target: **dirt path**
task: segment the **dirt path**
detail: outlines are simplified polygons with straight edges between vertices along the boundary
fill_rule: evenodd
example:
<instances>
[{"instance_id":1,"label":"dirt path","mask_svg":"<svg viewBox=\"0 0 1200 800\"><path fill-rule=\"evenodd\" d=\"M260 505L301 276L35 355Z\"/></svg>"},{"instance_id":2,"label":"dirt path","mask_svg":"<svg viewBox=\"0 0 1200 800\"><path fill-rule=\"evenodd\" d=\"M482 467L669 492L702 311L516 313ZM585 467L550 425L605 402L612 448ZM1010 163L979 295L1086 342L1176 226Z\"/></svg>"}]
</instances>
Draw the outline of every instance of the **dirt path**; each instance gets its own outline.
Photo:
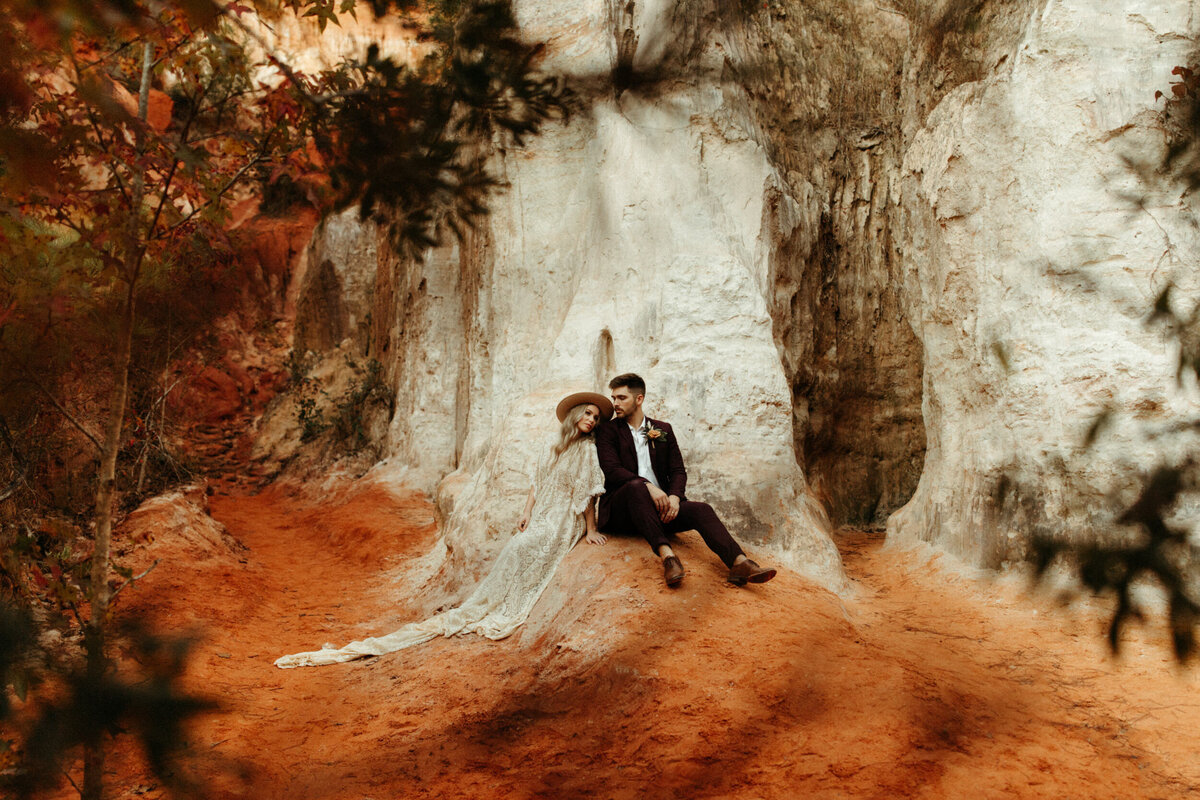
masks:
<instances>
[{"instance_id":1,"label":"dirt path","mask_svg":"<svg viewBox=\"0 0 1200 800\"><path fill-rule=\"evenodd\" d=\"M181 628L204 629L190 677L196 687L223 700L228 712L203 721L192 740L214 797L374 800L401 798L841 798L1183 798L1200 788L1200 756L1190 749L1200 718L1197 677L1176 675L1159 643L1133 642L1122 666L1106 661L1092 614L1080 622L1007 586L970 580L912 553L886 551L878 535L850 534L840 537L848 574L860 584L856 597L842 601L785 571L768 585L735 590L698 540L685 537L680 549L690 573L680 591L666 591L645 545L628 539L573 550L525 629L501 644L470 637L438 641L391 656L334 667L281 671L270 663L280 654L387 630L415 616L398 595L393 575L434 541L433 511L425 497L368 487L314 506L275 488L255 497L215 497L211 512L246 549L188 559L165 536L150 548L165 560L123 608ZM156 797L160 789L134 780L123 796ZM129 775L137 767L128 753L113 766Z\"/></svg>"}]
</instances>

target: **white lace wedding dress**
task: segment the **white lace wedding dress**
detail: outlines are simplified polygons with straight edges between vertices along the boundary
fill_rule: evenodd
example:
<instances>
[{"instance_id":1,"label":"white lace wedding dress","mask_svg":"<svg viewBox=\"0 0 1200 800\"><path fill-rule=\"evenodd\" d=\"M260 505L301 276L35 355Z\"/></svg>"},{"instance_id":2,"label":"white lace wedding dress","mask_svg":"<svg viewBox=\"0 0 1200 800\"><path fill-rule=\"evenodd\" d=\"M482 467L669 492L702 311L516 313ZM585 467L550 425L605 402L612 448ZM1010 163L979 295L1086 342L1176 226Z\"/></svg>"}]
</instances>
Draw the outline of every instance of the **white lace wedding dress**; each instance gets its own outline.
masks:
<instances>
[{"instance_id":1,"label":"white lace wedding dress","mask_svg":"<svg viewBox=\"0 0 1200 800\"><path fill-rule=\"evenodd\" d=\"M462 605L419 622L409 624L385 636L369 638L337 648L327 645L325 649L283 656L274 663L281 668L326 665L394 652L439 637L473 632L497 641L508 636L527 619L534 605L551 580L559 563L585 531L583 514L591 498L604 492L604 482L593 441L589 438L574 441L555 462L549 449L540 461L535 477L535 502L528 525L504 546L491 570Z\"/></svg>"}]
</instances>

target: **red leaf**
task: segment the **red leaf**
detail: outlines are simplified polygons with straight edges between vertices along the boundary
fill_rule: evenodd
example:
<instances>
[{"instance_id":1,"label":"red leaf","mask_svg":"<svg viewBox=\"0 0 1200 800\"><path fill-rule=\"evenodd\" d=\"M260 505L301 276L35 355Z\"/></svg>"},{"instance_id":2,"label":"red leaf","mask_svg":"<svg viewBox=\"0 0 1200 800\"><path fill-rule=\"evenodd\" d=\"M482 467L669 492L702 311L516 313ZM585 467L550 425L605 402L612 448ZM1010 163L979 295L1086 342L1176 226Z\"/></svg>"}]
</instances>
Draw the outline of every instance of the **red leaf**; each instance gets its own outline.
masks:
<instances>
[{"instance_id":1,"label":"red leaf","mask_svg":"<svg viewBox=\"0 0 1200 800\"><path fill-rule=\"evenodd\" d=\"M1180 83L1176 83L1171 85L1172 92L1178 97L1183 98L1187 93L1187 88L1184 84Z\"/></svg>"},{"instance_id":2,"label":"red leaf","mask_svg":"<svg viewBox=\"0 0 1200 800\"><path fill-rule=\"evenodd\" d=\"M1156 101L1164 96L1162 91L1156 91L1154 97Z\"/></svg>"}]
</instances>

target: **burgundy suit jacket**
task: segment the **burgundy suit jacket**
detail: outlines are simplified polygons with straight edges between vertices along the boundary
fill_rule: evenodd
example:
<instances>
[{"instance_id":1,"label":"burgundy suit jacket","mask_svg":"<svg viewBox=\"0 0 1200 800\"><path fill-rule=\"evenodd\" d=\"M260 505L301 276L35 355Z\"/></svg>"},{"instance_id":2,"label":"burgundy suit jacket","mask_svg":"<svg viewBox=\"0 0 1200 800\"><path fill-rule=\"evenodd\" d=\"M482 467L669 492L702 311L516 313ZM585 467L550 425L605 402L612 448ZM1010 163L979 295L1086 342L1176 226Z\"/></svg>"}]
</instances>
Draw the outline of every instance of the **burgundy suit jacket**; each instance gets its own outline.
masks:
<instances>
[{"instance_id":1,"label":"burgundy suit jacket","mask_svg":"<svg viewBox=\"0 0 1200 800\"><path fill-rule=\"evenodd\" d=\"M599 462L605 478L605 493L600 499L597 511L597 527L603 530L611 514L611 498L617 490L631 481L647 482L638 473L637 455L633 435L624 419L618 419L600 424L594 434ZM668 495L674 495L685 501L687 474L677 441L670 424L646 417L650 424L664 432L666 437L650 444L651 465L660 486Z\"/></svg>"}]
</instances>

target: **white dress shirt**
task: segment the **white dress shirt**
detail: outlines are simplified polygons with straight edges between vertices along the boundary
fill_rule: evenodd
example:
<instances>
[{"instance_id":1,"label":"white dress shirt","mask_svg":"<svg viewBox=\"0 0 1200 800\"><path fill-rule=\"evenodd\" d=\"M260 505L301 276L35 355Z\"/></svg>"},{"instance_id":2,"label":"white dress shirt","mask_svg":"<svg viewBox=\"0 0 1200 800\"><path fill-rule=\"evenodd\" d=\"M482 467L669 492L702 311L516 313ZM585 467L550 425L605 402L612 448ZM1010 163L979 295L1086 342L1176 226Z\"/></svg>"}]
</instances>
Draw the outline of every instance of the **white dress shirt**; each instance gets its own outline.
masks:
<instances>
[{"instance_id":1,"label":"white dress shirt","mask_svg":"<svg viewBox=\"0 0 1200 800\"><path fill-rule=\"evenodd\" d=\"M646 433L649 425L648 420L644 418L640 427L628 426L633 436L638 463L638 475L647 480L655 486L662 489L652 467L649 447Z\"/></svg>"}]
</instances>

